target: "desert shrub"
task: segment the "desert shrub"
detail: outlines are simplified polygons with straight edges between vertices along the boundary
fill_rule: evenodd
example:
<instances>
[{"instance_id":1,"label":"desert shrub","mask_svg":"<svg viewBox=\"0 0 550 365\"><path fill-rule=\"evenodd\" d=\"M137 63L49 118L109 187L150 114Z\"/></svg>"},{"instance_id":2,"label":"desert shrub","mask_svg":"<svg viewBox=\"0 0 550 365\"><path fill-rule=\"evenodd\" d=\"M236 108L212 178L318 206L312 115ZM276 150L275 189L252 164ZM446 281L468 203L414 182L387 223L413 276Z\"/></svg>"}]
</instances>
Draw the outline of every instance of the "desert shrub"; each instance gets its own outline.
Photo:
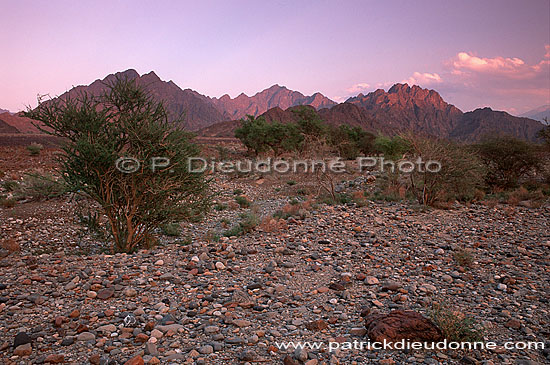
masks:
<instances>
[{"instance_id":1,"label":"desert shrub","mask_svg":"<svg viewBox=\"0 0 550 365\"><path fill-rule=\"evenodd\" d=\"M240 195L235 197L235 201L238 203L241 208L246 208L250 207L251 203L245 196Z\"/></svg>"},{"instance_id":2,"label":"desert shrub","mask_svg":"<svg viewBox=\"0 0 550 365\"><path fill-rule=\"evenodd\" d=\"M217 232L213 230L208 230L206 234L206 241L209 242L219 242L221 238L220 234Z\"/></svg>"},{"instance_id":3,"label":"desert shrub","mask_svg":"<svg viewBox=\"0 0 550 365\"><path fill-rule=\"evenodd\" d=\"M49 173L44 174L32 173L24 175L22 182L20 183L15 191L15 194L21 196L30 198L35 200L48 199L59 197L71 190L64 180L56 177Z\"/></svg>"},{"instance_id":4,"label":"desert shrub","mask_svg":"<svg viewBox=\"0 0 550 365\"><path fill-rule=\"evenodd\" d=\"M286 185L292 186L297 184L297 182L293 180L290 180L286 182L288 184Z\"/></svg>"},{"instance_id":5,"label":"desert shrub","mask_svg":"<svg viewBox=\"0 0 550 365\"><path fill-rule=\"evenodd\" d=\"M10 180L3 182L2 186L7 192L11 192L15 191L18 187L19 186L19 182L14 180Z\"/></svg>"},{"instance_id":6,"label":"desert shrub","mask_svg":"<svg viewBox=\"0 0 550 365\"><path fill-rule=\"evenodd\" d=\"M547 199L543 191L540 189L532 191L527 190L525 187L521 186L521 187L511 192L508 196L507 203L511 205L518 205L522 202L528 201L530 202L529 206L534 207L538 207L542 206L544 202Z\"/></svg>"},{"instance_id":7,"label":"desert shrub","mask_svg":"<svg viewBox=\"0 0 550 365\"><path fill-rule=\"evenodd\" d=\"M242 195L244 193L243 190L239 189L234 189L233 191L233 195Z\"/></svg>"},{"instance_id":8,"label":"desert shrub","mask_svg":"<svg viewBox=\"0 0 550 365\"><path fill-rule=\"evenodd\" d=\"M222 211L228 209L228 205L223 203L217 203L214 205L214 209L218 211Z\"/></svg>"},{"instance_id":9,"label":"desert shrub","mask_svg":"<svg viewBox=\"0 0 550 365\"><path fill-rule=\"evenodd\" d=\"M460 200L467 201L472 200L483 185L483 178L485 171L481 162L476 155L461 146L448 142L428 138L408 137L411 148L411 153L415 158L420 157L425 165L421 167L416 167L408 174L409 180L409 189L421 205L430 205L451 200ZM439 163L440 168L438 172L437 165L432 164L428 165L429 161L435 161Z\"/></svg>"},{"instance_id":10,"label":"desert shrub","mask_svg":"<svg viewBox=\"0 0 550 365\"><path fill-rule=\"evenodd\" d=\"M260 219L256 212L252 211L241 214L240 216L241 222L240 220L240 225L242 229L243 233L248 233L252 231L256 227L257 227L260 222Z\"/></svg>"},{"instance_id":11,"label":"desert shrub","mask_svg":"<svg viewBox=\"0 0 550 365\"><path fill-rule=\"evenodd\" d=\"M474 146L475 150L482 160L487 168L486 183L493 188L500 188L509 189L519 186L521 178L525 177L533 172L539 171L541 167L541 161L538 155L536 146L531 143L512 137L495 137L489 138Z\"/></svg>"},{"instance_id":12,"label":"desert shrub","mask_svg":"<svg viewBox=\"0 0 550 365\"><path fill-rule=\"evenodd\" d=\"M542 140L547 150L550 151L550 124L547 124L545 127L538 131L537 136L539 138ZM547 123L549 122L547 121L546 121Z\"/></svg>"},{"instance_id":13,"label":"desert shrub","mask_svg":"<svg viewBox=\"0 0 550 365\"><path fill-rule=\"evenodd\" d=\"M474 261L474 255L472 251L468 249L462 248L460 248L453 253L453 257L454 259L460 266L465 267L471 267Z\"/></svg>"},{"instance_id":14,"label":"desert shrub","mask_svg":"<svg viewBox=\"0 0 550 365\"><path fill-rule=\"evenodd\" d=\"M235 225L229 229L223 232L223 236L227 237L238 236L242 235L243 234L243 230L240 224L237 224Z\"/></svg>"},{"instance_id":15,"label":"desert shrub","mask_svg":"<svg viewBox=\"0 0 550 365\"><path fill-rule=\"evenodd\" d=\"M461 342L476 342L483 341L483 329L474 319L460 312L451 309L451 307L440 303L433 303L429 315L432 320L441 330L444 336L448 341Z\"/></svg>"},{"instance_id":16,"label":"desert shrub","mask_svg":"<svg viewBox=\"0 0 550 365\"><path fill-rule=\"evenodd\" d=\"M12 198L9 198L3 197L1 198L0 199L0 206L2 206L4 208L11 208L15 206L17 202L16 199Z\"/></svg>"},{"instance_id":17,"label":"desert shrub","mask_svg":"<svg viewBox=\"0 0 550 365\"><path fill-rule=\"evenodd\" d=\"M411 148L410 142L408 139L401 136L388 137L381 135L374 140L373 149L378 152L383 154L385 158L394 161L401 159Z\"/></svg>"},{"instance_id":18,"label":"desert shrub","mask_svg":"<svg viewBox=\"0 0 550 365\"><path fill-rule=\"evenodd\" d=\"M229 149L223 146L215 146L215 148L218 154L218 160L221 161L226 161L229 159L231 152Z\"/></svg>"},{"instance_id":19,"label":"desert shrub","mask_svg":"<svg viewBox=\"0 0 550 365\"><path fill-rule=\"evenodd\" d=\"M304 135L309 136L313 136L319 138L324 137L327 132L327 126L322 120L314 108L306 106L303 106L296 108L292 111L298 120L297 125L300 131Z\"/></svg>"},{"instance_id":20,"label":"desert shrub","mask_svg":"<svg viewBox=\"0 0 550 365\"><path fill-rule=\"evenodd\" d=\"M285 124L277 122L267 123L264 117L255 117L247 114L247 119L242 120L240 127L235 130L235 137L239 139L247 148L251 152L255 155L271 150L277 156L284 151L294 151L299 148L303 140L303 136L300 132L300 128L295 123L287 123Z\"/></svg>"},{"instance_id":21,"label":"desert shrub","mask_svg":"<svg viewBox=\"0 0 550 365\"><path fill-rule=\"evenodd\" d=\"M260 218L256 209L253 209L247 212L243 213L239 215L239 222L231 227L231 228L223 232L223 235L227 237L235 236L239 236L253 231L260 223Z\"/></svg>"},{"instance_id":22,"label":"desert shrub","mask_svg":"<svg viewBox=\"0 0 550 365\"><path fill-rule=\"evenodd\" d=\"M161 230L164 235L169 236L175 237L179 236L181 232L181 228L179 224L177 223L167 223L161 226Z\"/></svg>"},{"instance_id":23,"label":"desert shrub","mask_svg":"<svg viewBox=\"0 0 550 365\"><path fill-rule=\"evenodd\" d=\"M87 196L98 203L108 220L115 251L130 252L147 245L154 240L152 233L155 229L170 221L192 219L201 215L209 206L208 182L202 174L190 172L187 162L189 157L198 156L199 148L190 142L192 135L182 129L180 121L170 122L169 115L163 104L148 94L132 80L117 78L105 84L105 90L99 95L81 94L75 98L54 99L44 102L40 100L37 108L27 111L26 116L42 122L45 126L43 132L59 137L63 140L62 151L59 157L60 174L71 191ZM162 167L153 164L156 157L162 157ZM139 164L127 164L137 160Z\"/></svg>"},{"instance_id":24,"label":"desert shrub","mask_svg":"<svg viewBox=\"0 0 550 365\"><path fill-rule=\"evenodd\" d=\"M32 142L34 143L32 143L26 147L29 152L31 156L38 156L42 150L43 149L43 145L36 143Z\"/></svg>"},{"instance_id":25,"label":"desert shrub","mask_svg":"<svg viewBox=\"0 0 550 365\"><path fill-rule=\"evenodd\" d=\"M345 124L338 127L326 127L329 131L327 137L330 143L338 152L339 156L347 160L356 159L361 153L368 155L375 152L374 145L375 136L359 127L351 127Z\"/></svg>"}]
</instances>

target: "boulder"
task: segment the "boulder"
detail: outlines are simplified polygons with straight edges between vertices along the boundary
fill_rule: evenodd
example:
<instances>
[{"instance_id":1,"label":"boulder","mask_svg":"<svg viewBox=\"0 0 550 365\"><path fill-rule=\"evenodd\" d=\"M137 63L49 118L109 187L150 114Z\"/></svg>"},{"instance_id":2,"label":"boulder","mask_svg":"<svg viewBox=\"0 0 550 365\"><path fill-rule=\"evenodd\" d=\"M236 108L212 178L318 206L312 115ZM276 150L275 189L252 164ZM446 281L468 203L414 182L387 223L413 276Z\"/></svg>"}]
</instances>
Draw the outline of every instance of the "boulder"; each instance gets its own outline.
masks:
<instances>
[{"instance_id":1,"label":"boulder","mask_svg":"<svg viewBox=\"0 0 550 365\"><path fill-rule=\"evenodd\" d=\"M441 330L429 319L416 312L412 311L395 310L388 314L372 313L365 317L365 326L367 330L367 334L370 339L374 341L381 342L384 340L391 342L399 341L404 339L414 341L422 341L432 342L441 340L443 337Z\"/></svg>"}]
</instances>

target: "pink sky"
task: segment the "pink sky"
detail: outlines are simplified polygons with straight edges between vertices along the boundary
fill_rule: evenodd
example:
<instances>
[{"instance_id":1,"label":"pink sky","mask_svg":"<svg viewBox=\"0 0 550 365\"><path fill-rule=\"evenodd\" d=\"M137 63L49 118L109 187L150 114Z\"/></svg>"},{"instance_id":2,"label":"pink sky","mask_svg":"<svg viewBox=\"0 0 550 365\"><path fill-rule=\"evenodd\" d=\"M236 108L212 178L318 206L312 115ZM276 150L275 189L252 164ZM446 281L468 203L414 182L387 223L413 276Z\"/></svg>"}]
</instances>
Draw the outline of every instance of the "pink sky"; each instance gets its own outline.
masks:
<instances>
[{"instance_id":1,"label":"pink sky","mask_svg":"<svg viewBox=\"0 0 550 365\"><path fill-rule=\"evenodd\" d=\"M108 74L132 68L143 74L153 69L161 78L210 96L220 96L226 93L234 97L242 92L251 95L276 83L306 94L320 92L338 101L403 81L438 90L446 100L466 111L485 106L518 114L550 102L550 0L421 1L210 1L38 1L2 0L3 23L0 38L2 53L0 60L0 108L16 111L36 102L37 94L57 95L76 85L89 83Z\"/></svg>"}]
</instances>

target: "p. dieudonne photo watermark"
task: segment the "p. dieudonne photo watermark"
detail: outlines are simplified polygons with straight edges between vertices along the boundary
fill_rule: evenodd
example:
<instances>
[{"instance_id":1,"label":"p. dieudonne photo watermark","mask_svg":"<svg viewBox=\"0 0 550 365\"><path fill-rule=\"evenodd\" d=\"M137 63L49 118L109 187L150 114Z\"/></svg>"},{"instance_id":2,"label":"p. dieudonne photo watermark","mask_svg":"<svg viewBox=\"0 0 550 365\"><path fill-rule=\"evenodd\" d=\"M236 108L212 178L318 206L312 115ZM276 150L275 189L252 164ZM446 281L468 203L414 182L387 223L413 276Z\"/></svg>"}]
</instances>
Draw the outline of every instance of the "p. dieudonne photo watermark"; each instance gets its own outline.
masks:
<instances>
[{"instance_id":1,"label":"p. dieudonne photo watermark","mask_svg":"<svg viewBox=\"0 0 550 365\"><path fill-rule=\"evenodd\" d=\"M348 171L347 162L340 158L318 160L308 159L296 160L274 159L270 158L253 160L247 159L232 161L219 161L198 157L189 157L187 161L187 170L193 173L217 173L277 173L281 174L296 173L312 173L321 172L344 173ZM424 161L421 157L411 160L405 160L395 161L376 156L358 157L351 166L359 172L369 171L410 173L415 172L426 173L436 173L442 170L442 165L439 161L431 160ZM141 161L133 157L125 156L116 160L115 165L118 170L123 173L133 173L139 171L143 168L148 168L155 172L166 171L171 172L170 158L160 156L151 158L146 161Z\"/></svg>"}]
</instances>

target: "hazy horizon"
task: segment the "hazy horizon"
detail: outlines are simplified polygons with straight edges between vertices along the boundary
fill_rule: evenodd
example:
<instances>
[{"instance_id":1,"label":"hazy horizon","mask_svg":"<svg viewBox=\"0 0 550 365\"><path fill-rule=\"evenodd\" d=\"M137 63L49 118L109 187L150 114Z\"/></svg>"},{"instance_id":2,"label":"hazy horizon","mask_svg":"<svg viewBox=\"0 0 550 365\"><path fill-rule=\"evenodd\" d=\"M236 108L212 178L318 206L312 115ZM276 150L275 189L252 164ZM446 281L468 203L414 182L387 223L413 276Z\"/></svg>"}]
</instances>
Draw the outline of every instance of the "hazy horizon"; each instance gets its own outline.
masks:
<instances>
[{"instance_id":1,"label":"hazy horizon","mask_svg":"<svg viewBox=\"0 0 550 365\"><path fill-rule=\"evenodd\" d=\"M281 1L270 3L246 1L201 3L157 1L75 3L55 0L50 2L2 1L6 28L0 35L4 52L0 65L0 108L16 111L35 104L37 94L58 95L77 85L86 85L109 74L132 68L141 74L153 71L164 81L172 80L183 89L189 88L207 96L219 97L226 93L235 98L242 92L250 96L275 84L309 95L318 92L340 103L351 96L381 88L386 90L395 83L405 82L438 91L446 101L465 111L486 106L518 115L550 102L550 1L464 1L451 3L427 0L418 2L398 1L348 1L338 4L327 1Z\"/></svg>"}]
</instances>

